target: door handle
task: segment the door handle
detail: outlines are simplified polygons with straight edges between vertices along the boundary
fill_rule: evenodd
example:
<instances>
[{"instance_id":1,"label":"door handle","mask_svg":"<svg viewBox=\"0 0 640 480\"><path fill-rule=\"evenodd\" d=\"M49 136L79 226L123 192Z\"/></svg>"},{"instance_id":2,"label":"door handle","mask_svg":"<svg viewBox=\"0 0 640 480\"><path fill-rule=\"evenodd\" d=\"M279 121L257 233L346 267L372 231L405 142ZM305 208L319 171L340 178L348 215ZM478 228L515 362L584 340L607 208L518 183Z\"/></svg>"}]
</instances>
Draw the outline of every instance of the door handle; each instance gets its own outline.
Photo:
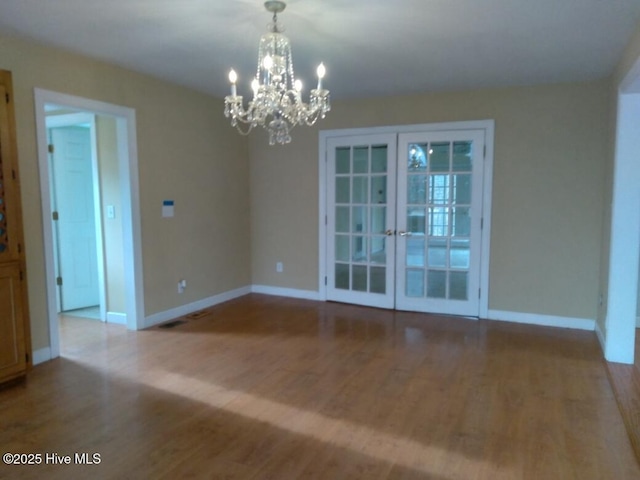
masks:
<instances>
[{"instance_id":1,"label":"door handle","mask_svg":"<svg viewBox=\"0 0 640 480\"><path fill-rule=\"evenodd\" d=\"M402 231L398 232L399 235L403 237L408 236L412 236L412 232L409 232Z\"/></svg>"},{"instance_id":2,"label":"door handle","mask_svg":"<svg viewBox=\"0 0 640 480\"><path fill-rule=\"evenodd\" d=\"M389 229L385 231L385 235L389 236L393 236L395 234L394 230Z\"/></svg>"}]
</instances>

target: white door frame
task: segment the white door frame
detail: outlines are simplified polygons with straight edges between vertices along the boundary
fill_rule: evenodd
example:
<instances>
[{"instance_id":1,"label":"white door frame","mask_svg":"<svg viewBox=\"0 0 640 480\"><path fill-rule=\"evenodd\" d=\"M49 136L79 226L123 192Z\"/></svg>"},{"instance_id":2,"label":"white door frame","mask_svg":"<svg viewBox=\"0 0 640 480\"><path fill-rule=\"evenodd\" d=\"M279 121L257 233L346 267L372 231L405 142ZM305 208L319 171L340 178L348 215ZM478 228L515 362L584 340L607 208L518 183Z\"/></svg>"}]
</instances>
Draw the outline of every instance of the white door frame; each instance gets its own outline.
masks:
<instances>
[{"instance_id":1,"label":"white door frame","mask_svg":"<svg viewBox=\"0 0 640 480\"><path fill-rule=\"evenodd\" d=\"M319 132L319 220L319 259L318 270L319 300L327 300L326 272L327 232L327 200L326 196L327 178L327 139L335 137L365 135L381 133L395 133L432 132L452 130L485 130L485 148L482 217L483 218L480 283L481 289L479 318L487 318L488 314L490 252L491 215L495 121L490 119L486 120L391 126L330 130L324 130Z\"/></svg>"},{"instance_id":2,"label":"white door frame","mask_svg":"<svg viewBox=\"0 0 640 480\"><path fill-rule=\"evenodd\" d=\"M100 185L97 150L97 138L95 120L95 115L85 112L81 113L60 115L52 115L46 117L46 125L47 129L74 126L81 124L89 126L91 166L93 182L93 200L96 237L97 263L99 298L100 316L100 320L106 322L106 291L104 262L102 212L100 198ZM59 289L56 289L57 312L61 312ZM57 241L54 233L54 263L59 261L55 246ZM52 176L49 181L52 182ZM53 185L50 183L49 188Z\"/></svg>"},{"instance_id":3,"label":"white door frame","mask_svg":"<svg viewBox=\"0 0 640 480\"><path fill-rule=\"evenodd\" d=\"M36 88L34 92L37 142L40 176L47 296L47 309L49 329L51 358L59 357L59 344L53 250L53 235L50 217L51 210L50 193L50 176L45 105L50 104L63 107L76 112L91 112L95 114L110 116L115 119L118 142L119 170L122 188L122 216L124 243L124 258L127 328L137 330L144 327L144 308L139 189L135 109L84 98Z\"/></svg>"},{"instance_id":4,"label":"white door frame","mask_svg":"<svg viewBox=\"0 0 640 480\"><path fill-rule=\"evenodd\" d=\"M634 358L638 288L638 268L640 252L640 215L638 214L640 205L640 137L638 129L640 117L640 57L619 85L618 94L616 136L611 219L607 310L605 323L604 342L604 353L607 361L634 364Z\"/></svg>"}]
</instances>

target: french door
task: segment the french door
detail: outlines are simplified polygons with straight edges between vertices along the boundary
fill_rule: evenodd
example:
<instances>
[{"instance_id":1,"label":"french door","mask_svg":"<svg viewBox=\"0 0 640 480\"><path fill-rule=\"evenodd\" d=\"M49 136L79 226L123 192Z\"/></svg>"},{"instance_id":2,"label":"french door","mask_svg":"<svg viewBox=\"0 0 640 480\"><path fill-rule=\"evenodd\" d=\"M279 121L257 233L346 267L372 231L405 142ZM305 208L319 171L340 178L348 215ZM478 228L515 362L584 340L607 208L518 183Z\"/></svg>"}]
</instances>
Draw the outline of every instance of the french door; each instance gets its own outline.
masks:
<instances>
[{"instance_id":1,"label":"french door","mask_svg":"<svg viewBox=\"0 0 640 480\"><path fill-rule=\"evenodd\" d=\"M327 282L327 299L350 303L405 310L478 316L479 308L482 224L484 130L453 130L447 131L331 137L327 139Z\"/></svg>"},{"instance_id":2,"label":"french door","mask_svg":"<svg viewBox=\"0 0 640 480\"><path fill-rule=\"evenodd\" d=\"M327 275L328 296L330 300L388 308L394 308L395 245L396 239L394 232L395 226L396 166L396 134L382 134L328 139L327 175L329 179L327 186L327 228L328 232L327 251L328 264Z\"/></svg>"}]
</instances>

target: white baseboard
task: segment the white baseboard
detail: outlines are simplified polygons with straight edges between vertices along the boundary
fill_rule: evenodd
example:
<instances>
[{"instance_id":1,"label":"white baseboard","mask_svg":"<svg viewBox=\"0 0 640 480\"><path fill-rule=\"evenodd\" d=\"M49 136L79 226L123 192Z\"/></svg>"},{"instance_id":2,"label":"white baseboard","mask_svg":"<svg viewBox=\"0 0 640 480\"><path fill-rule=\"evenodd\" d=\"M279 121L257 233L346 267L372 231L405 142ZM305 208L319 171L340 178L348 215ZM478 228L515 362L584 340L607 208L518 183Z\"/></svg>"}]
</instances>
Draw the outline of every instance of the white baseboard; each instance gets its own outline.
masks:
<instances>
[{"instance_id":1,"label":"white baseboard","mask_svg":"<svg viewBox=\"0 0 640 480\"><path fill-rule=\"evenodd\" d=\"M269 295L311 300L320 300L320 295L318 291L313 291L297 289L259 285L252 285L251 290L252 293L256 293Z\"/></svg>"},{"instance_id":2,"label":"white baseboard","mask_svg":"<svg viewBox=\"0 0 640 480\"><path fill-rule=\"evenodd\" d=\"M208 308L213 306L251 293L251 287L247 286L230 291L200 300L189 304L184 305L165 311L156 313L146 317L143 323L143 328L148 328L200 310Z\"/></svg>"},{"instance_id":3,"label":"white baseboard","mask_svg":"<svg viewBox=\"0 0 640 480\"><path fill-rule=\"evenodd\" d=\"M123 313L113 312L107 312L106 317L106 322L116 324L127 325L127 315Z\"/></svg>"},{"instance_id":4,"label":"white baseboard","mask_svg":"<svg viewBox=\"0 0 640 480\"><path fill-rule=\"evenodd\" d=\"M32 354L32 363L34 366L43 363L52 359L50 347L46 347L41 349L33 351Z\"/></svg>"},{"instance_id":5,"label":"white baseboard","mask_svg":"<svg viewBox=\"0 0 640 480\"><path fill-rule=\"evenodd\" d=\"M594 331L596 327L596 320L568 317L554 316L537 314L494 310L488 310L488 319L493 320L555 327L576 329Z\"/></svg>"}]
</instances>

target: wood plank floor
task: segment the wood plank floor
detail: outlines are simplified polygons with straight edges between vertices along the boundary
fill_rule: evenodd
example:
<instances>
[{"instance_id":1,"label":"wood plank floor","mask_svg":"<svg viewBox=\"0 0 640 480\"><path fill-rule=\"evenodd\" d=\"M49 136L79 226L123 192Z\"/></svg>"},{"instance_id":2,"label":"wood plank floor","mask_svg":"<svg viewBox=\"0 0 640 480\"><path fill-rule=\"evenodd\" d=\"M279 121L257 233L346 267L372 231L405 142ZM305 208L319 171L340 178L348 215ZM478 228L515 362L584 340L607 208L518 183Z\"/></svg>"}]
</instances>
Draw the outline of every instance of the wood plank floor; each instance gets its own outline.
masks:
<instances>
[{"instance_id":1,"label":"wood plank floor","mask_svg":"<svg viewBox=\"0 0 640 480\"><path fill-rule=\"evenodd\" d=\"M3 452L52 454L100 453L99 465L0 466L0 478L174 479L178 478L241 479L637 479L640 472L608 379L595 333L380 310L345 305L251 295L209 309L206 315L171 328L131 332L122 327L73 318L63 320L61 342L63 357L35 367L24 384L0 392L0 445Z\"/></svg>"},{"instance_id":2,"label":"wood plank floor","mask_svg":"<svg viewBox=\"0 0 640 480\"><path fill-rule=\"evenodd\" d=\"M635 453L638 460L640 463L640 336L637 330L635 342L635 365L629 365L614 363L607 363L607 369L612 386Z\"/></svg>"}]
</instances>

